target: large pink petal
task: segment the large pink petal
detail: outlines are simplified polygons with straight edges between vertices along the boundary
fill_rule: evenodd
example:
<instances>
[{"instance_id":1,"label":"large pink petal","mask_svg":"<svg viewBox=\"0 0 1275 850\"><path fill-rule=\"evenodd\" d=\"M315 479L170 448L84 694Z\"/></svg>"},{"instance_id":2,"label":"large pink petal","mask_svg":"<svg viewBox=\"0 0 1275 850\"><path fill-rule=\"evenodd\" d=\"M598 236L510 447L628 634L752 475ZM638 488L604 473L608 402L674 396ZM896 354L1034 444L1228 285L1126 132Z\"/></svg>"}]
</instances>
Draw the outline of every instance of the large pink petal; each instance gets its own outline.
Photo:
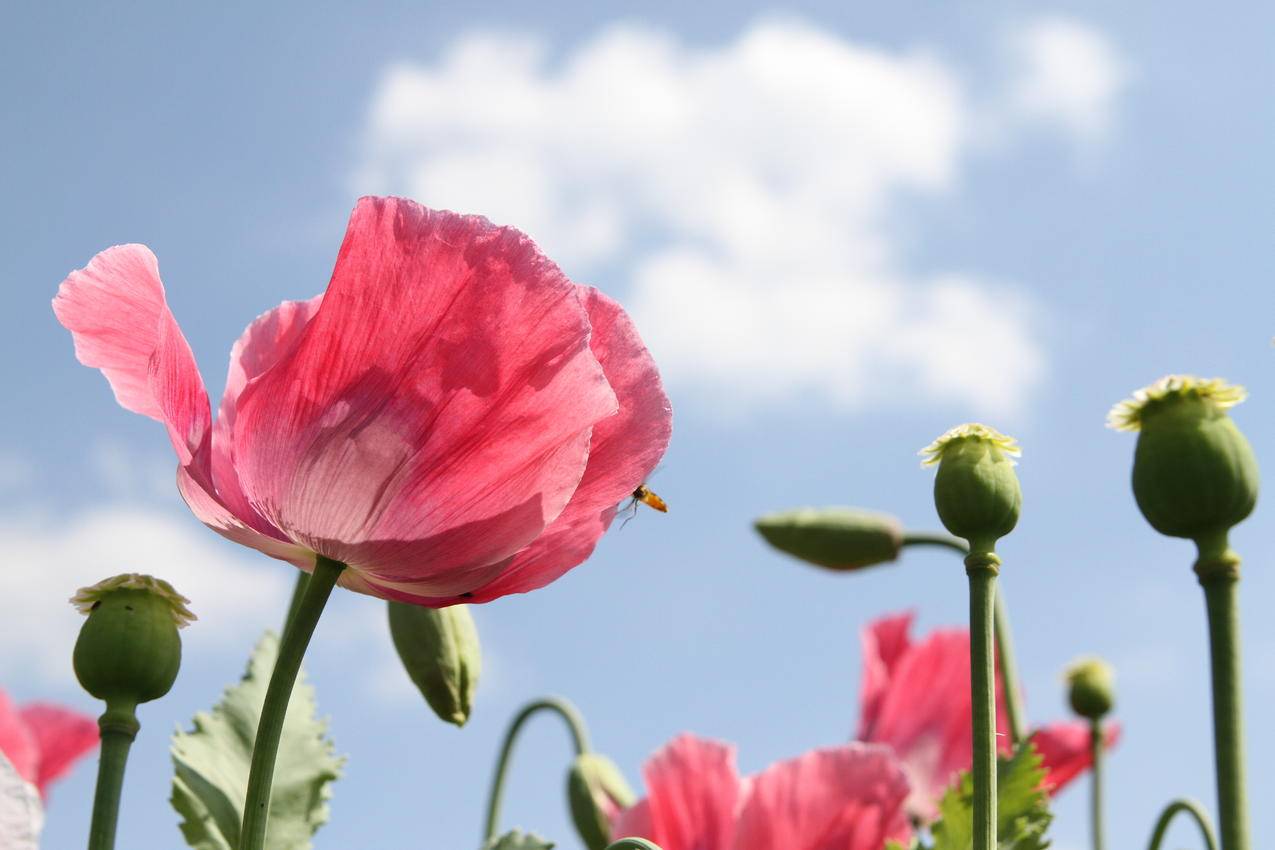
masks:
<instances>
[{"instance_id":1,"label":"large pink petal","mask_svg":"<svg viewBox=\"0 0 1275 850\"><path fill-rule=\"evenodd\" d=\"M572 283L521 234L478 218L431 211L402 199L364 198L354 210L324 302L291 351L240 393L234 431L235 466L247 497L259 513L293 540L386 582L430 582L429 595L448 596L474 589L493 577L501 562L533 540L562 510L583 475L591 427L616 411L616 399L588 345L589 323Z\"/></svg>"},{"instance_id":2,"label":"large pink petal","mask_svg":"<svg viewBox=\"0 0 1275 850\"><path fill-rule=\"evenodd\" d=\"M666 451L671 433L671 408L655 365L631 320L619 304L592 287L579 287L592 328L590 345L618 399L619 412L594 426L587 465L581 482L560 516L527 547L515 555L497 577L462 601L483 602L513 593L527 592L547 585L587 559L616 514L617 505L646 480Z\"/></svg>"},{"instance_id":3,"label":"large pink petal","mask_svg":"<svg viewBox=\"0 0 1275 850\"><path fill-rule=\"evenodd\" d=\"M1037 730L1031 735L1031 740L1042 757L1042 765L1047 772L1044 782L1051 795L1055 795L1081 774L1091 769L1093 764L1090 749L1090 735L1089 724L1083 720L1050 724ZM1119 723L1111 723L1106 726L1104 733L1105 748L1109 750L1118 743L1122 728Z\"/></svg>"},{"instance_id":4,"label":"large pink petal","mask_svg":"<svg viewBox=\"0 0 1275 850\"><path fill-rule=\"evenodd\" d=\"M50 784L68 772L77 761L96 747L99 740L99 728L94 718L82 713L47 703L32 703L23 707L20 713L36 742L39 752L38 771L34 782L44 796Z\"/></svg>"},{"instance_id":5,"label":"large pink petal","mask_svg":"<svg viewBox=\"0 0 1275 850\"><path fill-rule=\"evenodd\" d=\"M21 777L34 784L38 778L40 754L39 744L24 720L4 691L0 689L0 749Z\"/></svg>"},{"instance_id":6,"label":"large pink petal","mask_svg":"<svg viewBox=\"0 0 1275 850\"><path fill-rule=\"evenodd\" d=\"M752 779L736 827L734 850L879 850L892 838L906 844L911 833L903 803L909 795L909 784L897 760L888 747L860 744L815 750L796 758L773 765Z\"/></svg>"},{"instance_id":7,"label":"large pink petal","mask_svg":"<svg viewBox=\"0 0 1275 850\"><path fill-rule=\"evenodd\" d=\"M644 811L627 813L618 821L616 833L644 837L658 844L665 850L730 850L735 828L735 819L741 795L741 781L736 770L734 748L730 745L684 734L671 741L646 762L643 773L648 795L638 806L646 806Z\"/></svg>"},{"instance_id":8,"label":"large pink petal","mask_svg":"<svg viewBox=\"0 0 1275 850\"><path fill-rule=\"evenodd\" d=\"M881 704L890 685L893 674L900 660L911 647L909 632L915 615L911 611L874 620L861 632L862 666L860 697L860 721L856 737L860 740L872 740L872 730L878 719Z\"/></svg>"}]
</instances>

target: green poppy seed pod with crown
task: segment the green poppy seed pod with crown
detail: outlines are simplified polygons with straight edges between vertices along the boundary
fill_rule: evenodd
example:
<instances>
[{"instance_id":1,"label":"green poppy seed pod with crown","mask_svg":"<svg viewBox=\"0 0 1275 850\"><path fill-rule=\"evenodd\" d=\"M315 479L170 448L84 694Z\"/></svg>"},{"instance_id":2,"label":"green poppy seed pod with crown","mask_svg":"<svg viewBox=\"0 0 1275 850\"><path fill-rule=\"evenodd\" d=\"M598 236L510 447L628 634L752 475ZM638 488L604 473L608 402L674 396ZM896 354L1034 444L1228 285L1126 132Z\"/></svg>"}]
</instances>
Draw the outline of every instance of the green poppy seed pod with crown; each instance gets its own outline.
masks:
<instances>
[{"instance_id":1,"label":"green poppy seed pod with crown","mask_svg":"<svg viewBox=\"0 0 1275 850\"><path fill-rule=\"evenodd\" d=\"M481 668L481 650L477 631L468 605L454 605L440 610L395 602L388 602L388 616L393 643L409 676L436 715L446 722L462 727L470 717Z\"/></svg>"},{"instance_id":2,"label":"green poppy seed pod with crown","mask_svg":"<svg viewBox=\"0 0 1275 850\"><path fill-rule=\"evenodd\" d=\"M1015 458L1021 454L1016 441L985 425L970 423L951 429L920 452L925 458L923 466L938 465L934 493L935 505L941 521L950 533L966 540L974 553L994 551L995 542L1013 530L1017 523L1022 503L1021 489L1015 470Z\"/></svg>"},{"instance_id":3,"label":"green poppy seed pod with crown","mask_svg":"<svg viewBox=\"0 0 1275 850\"><path fill-rule=\"evenodd\" d=\"M130 714L138 704L158 699L169 692L177 676L181 660L181 642L178 631L196 618L187 607L189 600L178 594L168 582L146 575L126 574L113 577L78 591L71 601L87 617L74 647L73 660L75 674L86 691L107 703L109 709L117 709Z\"/></svg>"},{"instance_id":4,"label":"green poppy seed pod with crown","mask_svg":"<svg viewBox=\"0 0 1275 850\"><path fill-rule=\"evenodd\" d=\"M1258 467L1252 448L1226 411L1246 398L1244 389L1217 379L1203 379L1186 375L1170 375L1135 393L1132 398L1113 407L1107 422L1114 429L1138 432L1132 478L1135 499L1146 520L1162 535L1191 539L1204 548L1224 543L1228 531L1252 513L1258 494Z\"/></svg>"},{"instance_id":5,"label":"green poppy seed pod with crown","mask_svg":"<svg viewBox=\"0 0 1275 850\"><path fill-rule=\"evenodd\" d=\"M589 850L604 850L612 842L612 828L619 813L636 803L636 796L619 769L609 758L596 753L589 752L576 756L570 768L567 781L567 798L573 822L584 846Z\"/></svg>"},{"instance_id":6,"label":"green poppy seed pod with crown","mask_svg":"<svg viewBox=\"0 0 1275 850\"><path fill-rule=\"evenodd\" d=\"M768 514L756 520L754 526L764 539L777 549L812 564L837 571L854 570L897 560L902 546L903 534L901 523L893 516L854 508L830 507L826 508L800 508Z\"/></svg>"},{"instance_id":7,"label":"green poppy seed pod with crown","mask_svg":"<svg viewBox=\"0 0 1275 850\"><path fill-rule=\"evenodd\" d=\"M1115 674L1113 668L1101 658L1084 658L1076 661L1067 668L1064 675L1067 684L1069 705L1077 715L1092 720L1099 720L1111 711L1115 703Z\"/></svg>"}]
</instances>

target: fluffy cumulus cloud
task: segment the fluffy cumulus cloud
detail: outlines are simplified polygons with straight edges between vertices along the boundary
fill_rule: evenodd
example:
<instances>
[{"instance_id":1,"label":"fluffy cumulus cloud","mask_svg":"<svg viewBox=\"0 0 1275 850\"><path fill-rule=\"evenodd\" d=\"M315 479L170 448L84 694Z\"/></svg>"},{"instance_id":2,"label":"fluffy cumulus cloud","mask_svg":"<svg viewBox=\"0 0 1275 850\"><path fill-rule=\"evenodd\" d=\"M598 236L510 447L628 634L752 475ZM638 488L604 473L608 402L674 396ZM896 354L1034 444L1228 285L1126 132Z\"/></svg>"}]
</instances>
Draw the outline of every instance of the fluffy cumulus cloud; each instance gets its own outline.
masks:
<instances>
[{"instance_id":1,"label":"fluffy cumulus cloud","mask_svg":"<svg viewBox=\"0 0 1275 850\"><path fill-rule=\"evenodd\" d=\"M896 218L901 201L952 192L975 145L974 125L983 113L957 70L925 50L890 50L854 42L802 22L769 19L718 46L691 46L664 32L631 25L612 27L557 57L537 39L478 33L462 38L434 63L397 65L385 71L371 106L364 158L354 180L359 191L405 193L433 206L477 212L528 231L575 279L615 281L670 380L707 400L747 406L815 396L846 409L906 397L959 401L990 414L1013 413L1045 371L1032 302L1009 284L986 280L974 269L925 276L907 270ZM1020 95L990 97L1025 115L1038 104L1061 97L1078 116L1093 84L1057 82L1070 69L1065 59L1042 58ZM1090 132L1072 119L1057 126L1064 132Z\"/></svg>"}]
</instances>

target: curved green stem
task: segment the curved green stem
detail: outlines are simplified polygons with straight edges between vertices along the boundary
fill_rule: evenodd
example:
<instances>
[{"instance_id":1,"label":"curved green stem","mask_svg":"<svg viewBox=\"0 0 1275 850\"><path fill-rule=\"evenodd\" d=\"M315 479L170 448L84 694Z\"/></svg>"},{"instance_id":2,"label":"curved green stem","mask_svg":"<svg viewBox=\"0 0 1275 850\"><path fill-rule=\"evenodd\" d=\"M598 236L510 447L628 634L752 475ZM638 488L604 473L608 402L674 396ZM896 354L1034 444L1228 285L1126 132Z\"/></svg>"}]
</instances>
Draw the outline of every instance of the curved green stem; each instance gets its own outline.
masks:
<instances>
[{"instance_id":1,"label":"curved green stem","mask_svg":"<svg viewBox=\"0 0 1275 850\"><path fill-rule=\"evenodd\" d=\"M1191 800L1179 799L1171 802L1162 812L1156 823L1149 845L1147 850L1159 850L1169 827L1174 817L1180 812L1188 814L1197 825L1205 843L1206 850L1218 850L1215 836L1207 814L1199 804Z\"/></svg>"},{"instance_id":2,"label":"curved green stem","mask_svg":"<svg viewBox=\"0 0 1275 850\"><path fill-rule=\"evenodd\" d=\"M1010 727L1013 745L1016 750L1028 737L1026 716L1018 675L1011 629L1002 590L995 593L995 640L1004 690L1007 719ZM902 546L937 546L959 552L963 557L969 554L968 546L961 539L938 533L909 533L903 535Z\"/></svg>"},{"instance_id":3,"label":"curved green stem","mask_svg":"<svg viewBox=\"0 0 1275 850\"><path fill-rule=\"evenodd\" d=\"M1092 764L1091 783L1091 814L1092 846L1093 850L1103 850L1103 801L1102 778L1103 758L1105 743L1101 720L1095 719L1090 723L1090 744Z\"/></svg>"},{"instance_id":4,"label":"curved green stem","mask_svg":"<svg viewBox=\"0 0 1275 850\"><path fill-rule=\"evenodd\" d=\"M549 711L558 714L565 722L571 735L576 756L590 751L587 729L581 715L572 703L565 699L556 697L546 697L528 703L518 712L510 723L505 733L489 792L484 829L484 842L496 837L506 777L513 748L520 730L528 720L538 712Z\"/></svg>"},{"instance_id":5,"label":"curved green stem","mask_svg":"<svg viewBox=\"0 0 1275 850\"><path fill-rule=\"evenodd\" d=\"M140 727L135 715L135 705L108 705L107 711L99 718L99 727L101 731L99 765L87 850L114 850L123 781L130 748Z\"/></svg>"},{"instance_id":6,"label":"curved green stem","mask_svg":"<svg viewBox=\"0 0 1275 850\"><path fill-rule=\"evenodd\" d=\"M973 706L973 850L993 850L997 845L997 791L995 722L994 613L998 562L992 553L975 553L967 557L966 566L970 589L971 686Z\"/></svg>"},{"instance_id":7,"label":"curved green stem","mask_svg":"<svg viewBox=\"0 0 1275 850\"><path fill-rule=\"evenodd\" d=\"M345 565L319 555L312 576L306 583L303 595L285 630L274 669L267 690L259 723L251 761L238 850L263 850L265 840L272 782L281 733L294 684L305 652L327 601Z\"/></svg>"},{"instance_id":8,"label":"curved green stem","mask_svg":"<svg viewBox=\"0 0 1275 850\"><path fill-rule=\"evenodd\" d=\"M651 842L644 839L634 838L625 838L608 845L607 850L662 850L659 846Z\"/></svg>"},{"instance_id":9,"label":"curved green stem","mask_svg":"<svg viewBox=\"0 0 1275 850\"><path fill-rule=\"evenodd\" d=\"M1222 850L1246 850L1250 847L1245 789L1240 660L1240 645L1237 596L1238 574L1238 570L1202 575L1207 607L1211 656L1216 777Z\"/></svg>"}]
</instances>

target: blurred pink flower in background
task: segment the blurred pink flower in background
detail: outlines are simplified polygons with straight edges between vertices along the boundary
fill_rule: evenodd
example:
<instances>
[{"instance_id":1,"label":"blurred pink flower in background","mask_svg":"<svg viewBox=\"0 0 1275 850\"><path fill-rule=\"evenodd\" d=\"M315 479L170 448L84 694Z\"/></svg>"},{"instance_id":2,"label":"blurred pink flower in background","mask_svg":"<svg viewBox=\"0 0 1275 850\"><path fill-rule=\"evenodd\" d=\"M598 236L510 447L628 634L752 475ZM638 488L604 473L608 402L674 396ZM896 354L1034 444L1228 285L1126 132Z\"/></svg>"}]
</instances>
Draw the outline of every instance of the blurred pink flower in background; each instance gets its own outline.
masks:
<instances>
[{"instance_id":1,"label":"blurred pink flower in background","mask_svg":"<svg viewBox=\"0 0 1275 850\"><path fill-rule=\"evenodd\" d=\"M623 309L596 290L574 284L521 233L477 217L429 210L403 198L363 198L351 217L327 292L306 302L285 302L254 321L233 347L226 387L215 423L195 359L168 307L155 256L141 244L109 248L64 281L54 302L55 314L72 333L80 362L102 370L122 407L164 422L179 460L178 487L196 517L227 538L309 570L317 553L349 565L339 583L366 594L432 606L491 599L544 586L584 560L613 519L617 507L652 471L668 444L672 413L653 362Z\"/></svg>"},{"instance_id":2,"label":"blurred pink flower in background","mask_svg":"<svg viewBox=\"0 0 1275 850\"><path fill-rule=\"evenodd\" d=\"M43 702L28 703L20 709L16 708L6 693L0 689L0 749L21 777L37 787L42 797L47 797L49 785L70 771L76 762L97 746L99 738L98 724L94 718L70 709Z\"/></svg>"},{"instance_id":3,"label":"blurred pink flower in background","mask_svg":"<svg viewBox=\"0 0 1275 850\"><path fill-rule=\"evenodd\" d=\"M889 838L908 843L911 833L903 804L910 791L902 769L888 748L859 743L821 749L775 764L755 776L740 778L736 766L733 746L684 734L671 741L646 762L643 771L648 796L621 814L613 831L614 838L643 837L667 850L880 850Z\"/></svg>"},{"instance_id":4,"label":"blurred pink flower in background","mask_svg":"<svg viewBox=\"0 0 1275 850\"><path fill-rule=\"evenodd\" d=\"M938 802L960 773L971 768L973 755L969 633L965 628L936 629L917 643L909 635L914 614L905 613L876 619L861 632L863 660L860 719L856 737L861 741L889 745L902 762L914 789L907 808L925 821L938 817ZM1092 765L1087 721L1049 724L1030 733L1047 772L1045 784L1053 795ZM1012 747L1005 707L1004 688L997 672L997 740L1000 753L1009 754ZM1119 738L1119 725L1111 723L1107 732L1107 746L1113 746Z\"/></svg>"}]
</instances>

